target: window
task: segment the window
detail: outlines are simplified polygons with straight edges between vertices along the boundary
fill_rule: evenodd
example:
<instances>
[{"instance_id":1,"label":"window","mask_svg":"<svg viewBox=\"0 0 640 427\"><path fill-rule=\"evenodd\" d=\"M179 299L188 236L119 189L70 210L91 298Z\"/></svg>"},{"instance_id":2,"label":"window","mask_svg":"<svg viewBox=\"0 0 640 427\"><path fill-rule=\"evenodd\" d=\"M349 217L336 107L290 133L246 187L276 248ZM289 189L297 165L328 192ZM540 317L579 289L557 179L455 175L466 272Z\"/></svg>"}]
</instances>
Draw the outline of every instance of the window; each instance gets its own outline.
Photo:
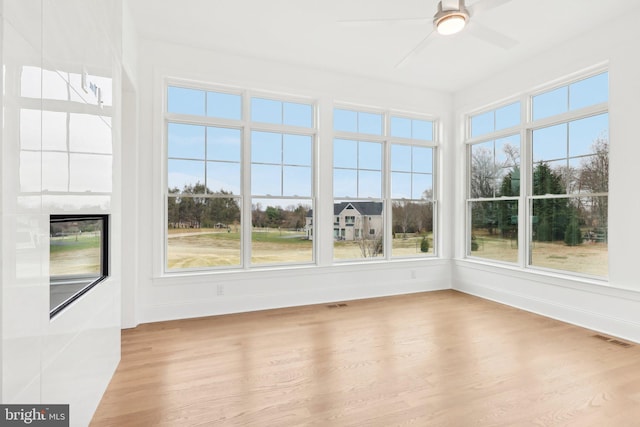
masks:
<instances>
[{"instance_id":1,"label":"window","mask_svg":"<svg viewBox=\"0 0 640 427\"><path fill-rule=\"evenodd\" d=\"M520 134L515 134L503 138L475 143L469 146L470 165L467 208L471 231L467 249L468 255L499 261L516 263L518 259L518 202L520 194Z\"/></svg>"},{"instance_id":2,"label":"window","mask_svg":"<svg viewBox=\"0 0 640 427\"><path fill-rule=\"evenodd\" d=\"M335 108L334 113L334 214L344 219L334 225L334 259L339 260L420 256L433 254L433 224L434 202L433 194L434 134L433 121L419 118L385 113L374 113Z\"/></svg>"},{"instance_id":3,"label":"window","mask_svg":"<svg viewBox=\"0 0 640 427\"><path fill-rule=\"evenodd\" d=\"M511 110L516 103L469 117L469 157L468 210L469 226L467 255L500 261L517 262L520 253L523 267L548 269L599 277L608 276L608 162L609 142L607 102L608 98L608 73L604 72L527 96L531 113L526 123L516 123L519 133L509 135L517 113ZM520 138L525 138L521 149L529 153L526 174L522 174L520 162ZM525 224L526 246L518 245L519 224ZM527 202L520 206L520 187Z\"/></svg>"},{"instance_id":4,"label":"window","mask_svg":"<svg viewBox=\"0 0 640 427\"><path fill-rule=\"evenodd\" d=\"M313 262L313 219L312 215L313 193L312 153L315 142L314 106L308 103L251 96L241 93L168 85L166 121L167 149L167 197L166 267L169 271L307 262ZM248 106L249 118L243 114L244 104Z\"/></svg>"}]
</instances>

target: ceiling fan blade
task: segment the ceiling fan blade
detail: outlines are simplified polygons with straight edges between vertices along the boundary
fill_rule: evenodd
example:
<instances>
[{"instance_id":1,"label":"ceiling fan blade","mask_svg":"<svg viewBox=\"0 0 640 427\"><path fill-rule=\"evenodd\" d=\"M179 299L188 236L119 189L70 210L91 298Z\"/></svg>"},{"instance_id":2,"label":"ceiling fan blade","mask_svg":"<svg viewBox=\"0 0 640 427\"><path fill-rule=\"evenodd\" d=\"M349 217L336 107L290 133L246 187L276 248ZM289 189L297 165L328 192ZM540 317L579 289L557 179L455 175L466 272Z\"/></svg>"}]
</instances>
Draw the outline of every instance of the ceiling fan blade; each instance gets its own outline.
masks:
<instances>
[{"instance_id":1,"label":"ceiling fan blade","mask_svg":"<svg viewBox=\"0 0 640 427\"><path fill-rule=\"evenodd\" d=\"M476 22L470 22L467 29L474 36L484 41L507 50L513 48L518 44L518 41L511 38L502 33L496 31Z\"/></svg>"},{"instance_id":2,"label":"ceiling fan blade","mask_svg":"<svg viewBox=\"0 0 640 427\"><path fill-rule=\"evenodd\" d=\"M425 46L427 46L432 39L435 31L432 31L427 34L427 36L423 39L409 52L395 65L395 68L398 68L402 66L411 58L423 50Z\"/></svg>"},{"instance_id":3,"label":"ceiling fan blade","mask_svg":"<svg viewBox=\"0 0 640 427\"><path fill-rule=\"evenodd\" d=\"M380 18L364 19L342 20L337 21L337 22L344 25L355 26L376 25L379 24L386 24L390 25L399 24L421 24L432 21L433 18L419 17L414 18Z\"/></svg>"},{"instance_id":4,"label":"ceiling fan blade","mask_svg":"<svg viewBox=\"0 0 640 427\"><path fill-rule=\"evenodd\" d=\"M496 8L511 1L512 0L480 0L473 4L474 5L466 6L472 16L479 13Z\"/></svg>"}]
</instances>

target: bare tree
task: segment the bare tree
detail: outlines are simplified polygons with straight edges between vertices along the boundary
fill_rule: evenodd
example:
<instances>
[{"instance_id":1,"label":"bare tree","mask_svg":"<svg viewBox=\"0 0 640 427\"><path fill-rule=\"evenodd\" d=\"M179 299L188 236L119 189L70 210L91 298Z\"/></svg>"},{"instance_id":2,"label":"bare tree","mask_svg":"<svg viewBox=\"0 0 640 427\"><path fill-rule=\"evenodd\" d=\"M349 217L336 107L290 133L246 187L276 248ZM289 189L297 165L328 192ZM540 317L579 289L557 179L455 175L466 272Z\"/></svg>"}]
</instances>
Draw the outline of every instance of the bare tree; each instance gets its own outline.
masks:
<instances>
[{"instance_id":1,"label":"bare tree","mask_svg":"<svg viewBox=\"0 0 640 427\"><path fill-rule=\"evenodd\" d=\"M407 231L410 226L411 222L414 222L414 218L415 210L411 208L413 204L411 202L403 201L394 201L392 207L392 212L394 227L398 227L402 230L403 238L406 238Z\"/></svg>"},{"instance_id":2,"label":"bare tree","mask_svg":"<svg viewBox=\"0 0 640 427\"><path fill-rule=\"evenodd\" d=\"M501 167L495 163L493 151L486 147L480 146L473 148L471 159L470 194L471 198L494 197L496 192L497 181Z\"/></svg>"},{"instance_id":3,"label":"bare tree","mask_svg":"<svg viewBox=\"0 0 640 427\"><path fill-rule=\"evenodd\" d=\"M374 229L371 226L371 222L367 216L360 215L356 219L354 226L355 230L359 230L359 236L353 236L360 249L363 258L371 258L383 254L382 233L382 228Z\"/></svg>"},{"instance_id":4,"label":"bare tree","mask_svg":"<svg viewBox=\"0 0 640 427\"><path fill-rule=\"evenodd\" d=\"M594 154L586 158L582 161L578 184L581 192L600 193L608 193L609 167L609 142L606 135L602 135L593 142L592 149ZM608 197L592 197L585 209L591 213L591 217L588 221L592 227L599 228L608 223Z\"/></svg>"},{"instance_id":5,"label":"bare tree","mask_svg":"<svg viewBox=\"0 0 640 427\"><path fill-rule=\"evenodd\" d=\"M603 193L608 192L609 166L609 141L604 135L595 140L592 146L593 155L584 159L581 164L579 183L580 190L595 193Z\"/></svg>"}]
</instances>

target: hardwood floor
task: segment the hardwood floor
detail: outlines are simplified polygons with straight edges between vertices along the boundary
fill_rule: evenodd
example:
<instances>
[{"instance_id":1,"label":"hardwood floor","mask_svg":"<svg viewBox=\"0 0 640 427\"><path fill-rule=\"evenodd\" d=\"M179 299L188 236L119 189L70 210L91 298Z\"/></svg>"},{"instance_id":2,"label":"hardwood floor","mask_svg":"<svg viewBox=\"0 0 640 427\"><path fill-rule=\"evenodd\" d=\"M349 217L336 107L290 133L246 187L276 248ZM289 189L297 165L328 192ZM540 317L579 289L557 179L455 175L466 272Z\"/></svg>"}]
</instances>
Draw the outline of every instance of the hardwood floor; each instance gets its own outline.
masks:
<instances>
[{"instance_id":1,"label":"hardwood floor","mask_svg":"<svg viewBox=\"0 0 640 427\"><path fill-rule=\"evenodd\" d=\"M453 291L435 292L347 302L345 306L318 305L142 325L122 332L122 361L92 421L92 426L398 426L640 426L640 344L627 347L595 337L595 332Z\"/></svg>"}]
</instances>

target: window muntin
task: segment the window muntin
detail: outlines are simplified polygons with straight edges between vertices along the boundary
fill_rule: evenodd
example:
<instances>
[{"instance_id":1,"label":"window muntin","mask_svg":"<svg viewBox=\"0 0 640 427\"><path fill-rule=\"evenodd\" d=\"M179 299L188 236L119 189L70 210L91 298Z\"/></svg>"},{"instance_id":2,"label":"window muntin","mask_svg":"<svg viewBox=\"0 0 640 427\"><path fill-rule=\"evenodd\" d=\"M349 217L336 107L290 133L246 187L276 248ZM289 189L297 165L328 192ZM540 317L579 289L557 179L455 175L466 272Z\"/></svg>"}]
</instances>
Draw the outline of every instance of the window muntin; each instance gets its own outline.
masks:
<instances>
[{"instance_id":1,"label":"window muntin","mask_svg":"<svg viewBox=\"0 0 640 427\"><path fill-rule=\"evenodd\" d=\"M240 153L242 141L241 129L224 128L169 122L167 134L168 148L167 181L171 192L193 192L184 188L191 187L203 184L203 194L240 194Z\"/></svg>"},{"instance_id":2,"label":"window muntin","mask_svg":"<svg viewBox=\"0 0 640 427\"><path fill-rule=\"evenodd\" d=\"M366 141L349 140L336 138L334 142L334 197L349 198L382 198L382 143Z\"/></svg>"},{"instance_id":3,"label":"window muntin","mask_svg":"<svg viewBox=\"0 0 640 427\"><path fill-rule=\"evenodd\" d=\"M608 165L608 136L608 114L604 113L575 120L551 126L533 130L532 137L534 171L539 170L539 165L545 164L552 170L559 183L553 188L552 180L545 181L544 185L536 185L537 180L534 173L533 195L580 193L589 192L604 193L608 192ZM598 176L598 181L592 178Z\"/></svg>"},{"instance_id":4,"label":"window muntin","mask_svg":"<svg viewBox=\"0 0 640 427\"><path fill-rule=\"evenodd\" d=\"M166 270L171 271L307 262L313 262L313 220L312 216L313 194L312 152L315 139L314 106L310 103L259 97L218 91L168 85L166 126L167 154L166 172L167 190ZM244 237L243 224L251 224L251 238ZM243 117L242 105L249 105L249 117ZM244 202L248 196L251 202Z\"/></svg>"}]
</instances>

